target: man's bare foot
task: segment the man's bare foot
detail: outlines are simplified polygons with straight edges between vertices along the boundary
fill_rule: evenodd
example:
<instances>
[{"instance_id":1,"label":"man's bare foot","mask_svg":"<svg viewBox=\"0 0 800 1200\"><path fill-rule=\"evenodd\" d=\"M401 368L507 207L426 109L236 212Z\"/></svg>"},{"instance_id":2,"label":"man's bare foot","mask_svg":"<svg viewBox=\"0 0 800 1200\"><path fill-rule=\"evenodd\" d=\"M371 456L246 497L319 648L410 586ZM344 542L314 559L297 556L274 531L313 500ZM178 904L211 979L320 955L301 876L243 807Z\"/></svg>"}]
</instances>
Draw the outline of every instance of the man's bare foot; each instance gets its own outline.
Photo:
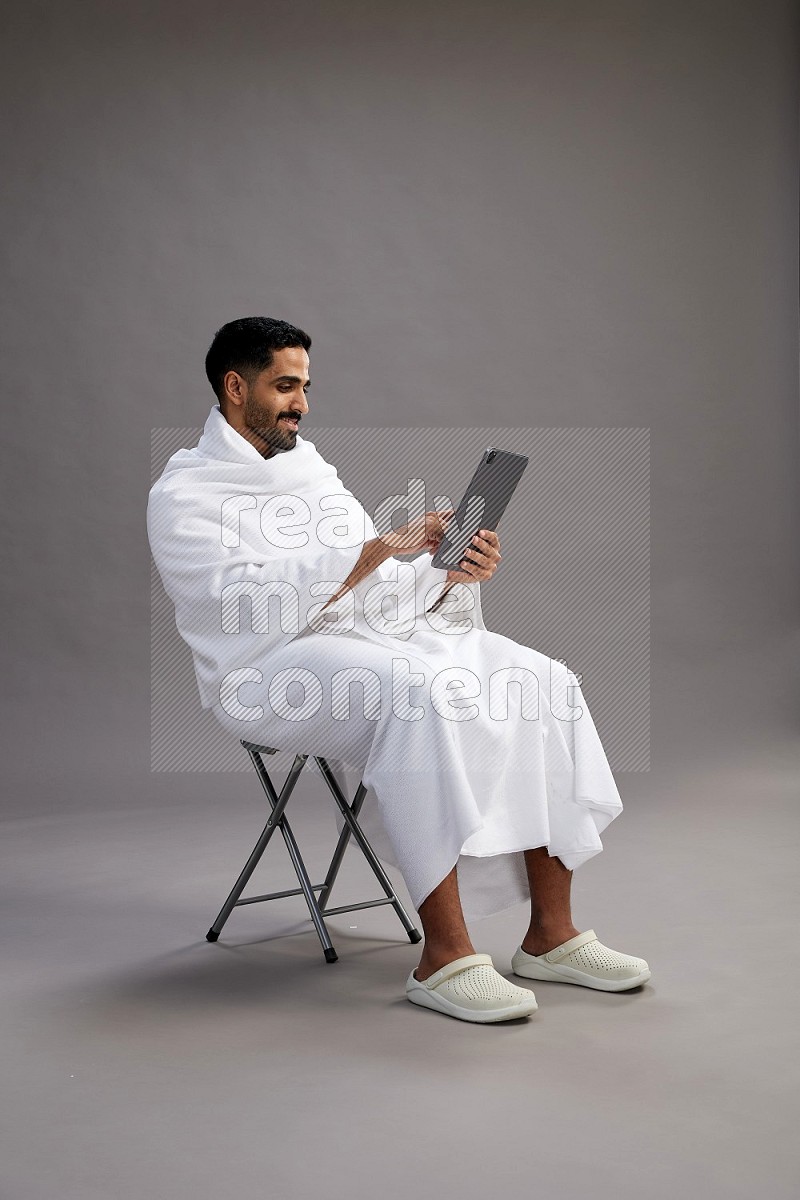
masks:
<instances>
[{"instance_id":1,"label":"man's bare foot","mask_svg":"<svg viewBox=\"0 0 800 1200\"><path fill-rule=\"evenodd\" d=\"M582 932L573 925L569 923L561 926L557 926L547 929L528 930L521 944L524 951L529 954L539 956L546 953L562 943Z\"/></svg>"}]
</instances>

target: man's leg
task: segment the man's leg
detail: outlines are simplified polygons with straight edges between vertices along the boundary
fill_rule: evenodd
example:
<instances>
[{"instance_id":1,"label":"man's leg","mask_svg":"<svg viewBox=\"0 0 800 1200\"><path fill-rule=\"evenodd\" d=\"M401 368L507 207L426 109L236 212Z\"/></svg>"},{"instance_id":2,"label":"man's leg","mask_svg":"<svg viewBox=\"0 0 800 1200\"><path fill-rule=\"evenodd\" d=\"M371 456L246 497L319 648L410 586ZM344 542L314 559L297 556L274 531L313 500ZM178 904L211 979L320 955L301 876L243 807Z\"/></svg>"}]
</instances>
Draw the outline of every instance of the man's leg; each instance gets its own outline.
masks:
<instances>
[{"instance_id":1,"label":"man's leg","mask_svg":"<svg viewBox=\"0 0 800 1200\"><path fill-rule=\"evenodd\" d=\"M528 930L522 942L522 949L533 955L541 955L580 932L572 922L570 900L570 892L573 872L567 869L557 856L550 856L546 845L524 851L531 898L531 918Z\"/></svg>"},{"instance_id":2,"label":"man's leg","mask_svg":"<svg viewBox=\"0 0 800 1200\"><path fill-rule=\"evenodd\" d=\"M421 904L418 910L425 936L423 951L420 962L414 973L418 980L423 981L440 968L458 958L475 953L464 919L458 888L457 871L455 865L452 870Z\"/></svg>"},{"instance_id":3,"label":"man's leg","mask_svg":"<svg viewBox=\"0 0 800 1200\"><path fill-rule=\"evenodd\" d=\"M540 955L579 933L571 918L570 892L573 872L565 868L558 856L550 856L546 845L524 851L531 897L531 921L521 946L529 954ZM475 952L465 922L458 889L457 870L455 866L419 907L418 911L425 935L423 954L414 975L421 981L440 968L455 959Z\"/></svg>"}]
</instances>

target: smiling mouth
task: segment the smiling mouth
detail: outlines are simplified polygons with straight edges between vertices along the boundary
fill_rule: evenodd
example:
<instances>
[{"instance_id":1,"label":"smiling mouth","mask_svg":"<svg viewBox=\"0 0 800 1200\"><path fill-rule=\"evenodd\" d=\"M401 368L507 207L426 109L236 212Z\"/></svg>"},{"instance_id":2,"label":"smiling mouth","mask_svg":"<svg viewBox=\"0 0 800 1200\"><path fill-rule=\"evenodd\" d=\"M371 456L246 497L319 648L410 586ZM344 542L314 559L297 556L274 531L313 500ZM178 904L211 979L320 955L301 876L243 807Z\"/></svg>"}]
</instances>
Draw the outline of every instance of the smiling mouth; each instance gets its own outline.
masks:
<instances>
[{"instance_id":1,"label":"smiling mouth","mask_svg":"<svg viewBox=\"0 0 800 1200\"><path fill-rule=\"evenodd\" d=\"M282 422L287 424L291 428L295 430L298 428L299 419L291 418L287 418L285 417L281 419Z\"/></svg>"}]
</instances>

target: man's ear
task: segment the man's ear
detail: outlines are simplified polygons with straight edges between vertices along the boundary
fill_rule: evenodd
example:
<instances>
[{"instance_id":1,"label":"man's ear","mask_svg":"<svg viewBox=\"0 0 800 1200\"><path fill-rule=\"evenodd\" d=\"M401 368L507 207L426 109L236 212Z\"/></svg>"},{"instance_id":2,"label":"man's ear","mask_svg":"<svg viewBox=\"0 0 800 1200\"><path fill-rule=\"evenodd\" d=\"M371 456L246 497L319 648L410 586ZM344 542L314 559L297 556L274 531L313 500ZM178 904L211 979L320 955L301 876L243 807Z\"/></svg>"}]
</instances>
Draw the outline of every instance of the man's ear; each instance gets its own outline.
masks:
<instances>
[{"instance_id":1,"label":"man's ear","mask_svg":"<svg viewBox=\"0 0 800 1200\"><path fill-rule=\"evenodd\" d=\"M246 383L238 373L232 370L227 372L223 379L223 399L220 403L222 408L224 402L240 408L244 403L246 398Z\"/></svg>"}]
</instances>

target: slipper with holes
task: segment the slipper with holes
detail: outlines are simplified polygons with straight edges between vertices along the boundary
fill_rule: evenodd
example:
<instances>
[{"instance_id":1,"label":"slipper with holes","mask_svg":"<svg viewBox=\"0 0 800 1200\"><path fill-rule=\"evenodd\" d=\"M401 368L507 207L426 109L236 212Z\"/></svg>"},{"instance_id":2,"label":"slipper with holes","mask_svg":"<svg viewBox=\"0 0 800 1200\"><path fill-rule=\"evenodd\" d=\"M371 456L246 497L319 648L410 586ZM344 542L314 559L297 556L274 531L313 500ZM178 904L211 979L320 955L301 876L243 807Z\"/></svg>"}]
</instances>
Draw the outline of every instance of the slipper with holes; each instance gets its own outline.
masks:
<instances>
[{"instance_id":1,"label":"slipper with holes","mask_svg":"<svg viewBox=\"0 0 800 1200\"><path fill-rule=\"evenodd\" d=\"M523 1017L535 1011L538 1007L533 991L513 985L494 969L491 956L482 952L461 957L447 964L422 981L417 979L413 971L409 974L406 984L406 995L411 1002L463 1020L481 1023L494 1023Z\"/></svg>"},{"instance_id":2,"label":"slipper with holes","mask_svg":"<svg viewBox=\"0 0 800 1200\"><path fill-rule=\"evenodd\" d=\"M596 937L594 930L590 929L575 936L539 956L530 955L519 946L512 959L512 972L521 977L542 980L569 982L606 991L622 991L638 986L650 978L651 972L646 960L621 953L604 946Z\"/></svg>"}]
</instances>

